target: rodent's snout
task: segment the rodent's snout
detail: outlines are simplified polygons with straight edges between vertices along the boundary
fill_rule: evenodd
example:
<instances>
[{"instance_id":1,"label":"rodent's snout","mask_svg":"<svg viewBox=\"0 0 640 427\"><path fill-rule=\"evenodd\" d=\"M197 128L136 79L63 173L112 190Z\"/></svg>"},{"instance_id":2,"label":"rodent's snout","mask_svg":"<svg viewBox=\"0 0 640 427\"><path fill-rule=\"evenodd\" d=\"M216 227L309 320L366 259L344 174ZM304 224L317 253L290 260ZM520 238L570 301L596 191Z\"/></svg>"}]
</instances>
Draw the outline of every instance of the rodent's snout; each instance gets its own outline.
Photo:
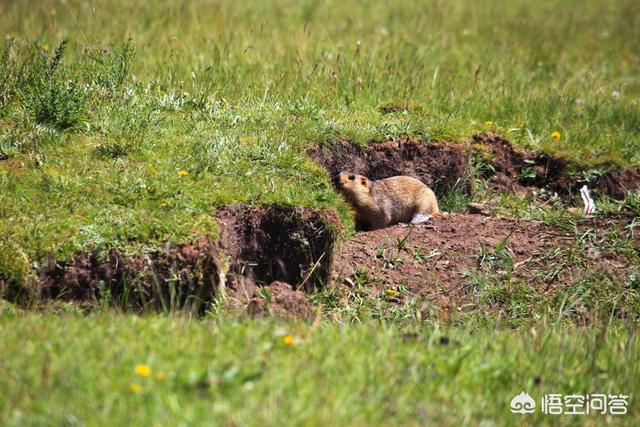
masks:
<instances>
[{"instance_id":1,"label":"rodent's snout","mask_svg":"<svg viewBox=\"0 0 640 427\"><path fill-rule=\"evenodd\" d=\"M340 188L341 184L340 179L341 174L337 174L335 175L334 175L332 180L333 184L335 187Z\"/></svg>"}]
</instances>

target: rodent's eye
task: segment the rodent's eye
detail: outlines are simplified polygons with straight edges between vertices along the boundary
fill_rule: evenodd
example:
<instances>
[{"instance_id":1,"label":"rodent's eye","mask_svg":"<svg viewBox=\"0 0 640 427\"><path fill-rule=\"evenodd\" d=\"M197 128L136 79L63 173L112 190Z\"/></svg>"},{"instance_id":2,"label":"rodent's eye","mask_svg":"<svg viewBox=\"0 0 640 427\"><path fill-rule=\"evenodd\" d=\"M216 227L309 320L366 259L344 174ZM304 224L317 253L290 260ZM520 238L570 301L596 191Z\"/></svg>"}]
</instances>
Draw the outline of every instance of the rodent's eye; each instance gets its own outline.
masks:
<instances>
[{"instance_id":1,"label":"rodent's eye","mask_svg":"<svg viewBox=\"0 0 640 427\"><path fill-rule=\"evenodd\" d=\"M352 181L355 180L355 175L349 175L348 179Z\"/></svg>"}]
</instances>

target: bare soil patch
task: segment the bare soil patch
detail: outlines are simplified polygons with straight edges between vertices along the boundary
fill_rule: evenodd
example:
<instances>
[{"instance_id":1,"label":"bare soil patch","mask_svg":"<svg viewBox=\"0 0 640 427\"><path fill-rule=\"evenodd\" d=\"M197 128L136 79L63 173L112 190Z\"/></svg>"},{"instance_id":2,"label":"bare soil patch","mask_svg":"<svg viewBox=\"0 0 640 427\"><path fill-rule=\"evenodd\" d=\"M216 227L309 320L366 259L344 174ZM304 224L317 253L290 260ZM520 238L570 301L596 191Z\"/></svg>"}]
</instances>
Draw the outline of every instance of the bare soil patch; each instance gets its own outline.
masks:
<instances>
[{"instance_id":1,"label":"bare soil patch","mask_svg":"<svg viewBox=\"0 0 640 427\"><path fill-rule=\"evenodd\" d=\"M267 286L258 286L254 283L246 282L240 283L230 289L227 294L230 298L230 305L235 308L240 312L255 317L259 317L274 316L280 318L289 319L300 318L308 320L312 320L316 314L313 306L303 291L295 289L294 287L287 283L279 281L275 281Z\"/></svg>"},{"instance_id":2,"label":"bare soil patch","mask_svg":"<svg viewBox=\"0 0 640 427\"><path fill-rule=\"evenodd\" d=\"M357 280L357 275L366 275L374 293L404 287L410 294L421 297L441 307L460 306L467 292L465 286L468 282L464 272L477 270L479 262L479 255L483 246L492 250L505 239L510 254L515 264L521 266L530 263L527 267L518 270L524 280L528 272L533 272L534 260L539 259L544 251L558 244L558 239L548 233L538 223L510 218L498 218L466 214L451 214L445 218L435 218L426 225L416 226L399 225L369 232L358 233L338 249L331 276L334 283L348 283Z\"/></svg>"},{"instance_id":3,"label":"bare soil patch","mask_svg":"<svg viewBox=\"0 0 640 427\"><path fill-rule=\"evenodd\" d=\"M619 200L624 199L629 191L640 188L640 173L633 169L622 169L604 165L593 170L577 165L573 165L565 159L539 152L524 150L518 150L508 141L496 134L479 134L472 137L471 143L473 148L487 151L490 155L489 162L493 170L485 171L484 178L491 179L494 188L516 190L523 187L531 187L546 188L564 195L577 192L582 185L586 185L590 188Z\"/></svg>"},{"instance_id":4,"label":"bare soil patch","mask_svg":"<svg viewBox=\"0 0 640 427\"><path fill-rule=\"evenodd\" d=\"M311 146L310 155L313 160L325 167L332 176L344 171L353 172L374 179L380 179L398 175L408 175L419 179L435 190L448 190L457 185L470 192L468 179L470 175L470 171L467 159L467 149L466 145L447 142L427 142L404 139L396 141L373 142L363 147L346 140L342 140L335 145Z\"/></svg>"},{"instance_id":5,"label":"bare soil patch","mask_svg":"<svg viewBox=\"0 0 640 427\"><path fill-rule=\"evenodd\" d=\"M414 298L450 313L465 307L472 309L478 308L477 290L473 275L483 277L492 285L503 283L512 284L502 290L507 293L518 288L512 285L517 282L527 293L548 296L596 272L609 276L621 283L634 268L625 257L614 253L602 253L597 250L578 248L574 234L552 227L545 226L537 222L508 218L466 214L452 214L444 218L434 218L429 224L416 226L402 225L357 234L337 249L331 272L331 286L354 286L357 282L371 288L372 296L402 302ZM628 218L592 219L579 223L577 230L581 233L589 229L594 231L594 242L602 241L607 233L616 230L622 233L628 222Z\"/></svg>"}]
</instances>

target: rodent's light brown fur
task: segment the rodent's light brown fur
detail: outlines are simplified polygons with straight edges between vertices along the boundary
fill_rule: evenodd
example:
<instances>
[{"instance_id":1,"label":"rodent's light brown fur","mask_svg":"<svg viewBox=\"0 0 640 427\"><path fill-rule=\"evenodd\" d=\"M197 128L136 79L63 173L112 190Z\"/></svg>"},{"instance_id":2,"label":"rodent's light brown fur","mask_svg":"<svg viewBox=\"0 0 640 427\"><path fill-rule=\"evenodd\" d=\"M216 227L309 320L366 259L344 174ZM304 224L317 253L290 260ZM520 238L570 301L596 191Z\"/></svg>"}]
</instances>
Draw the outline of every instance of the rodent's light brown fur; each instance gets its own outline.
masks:
<instances>
[{"instance_id":1,"label":"rodent's light brown fur","mask_svg":"<svg viewBox=\"0 0 640 427\"><path fill-rule=\"evenodd\" d=\"M360 228L378 229L399 223L420 222L424 221L412 221L416 218L435 216L441 214L439 210L437 200L433 191L422 182L414 178L406 176L397 176L376 181L372 181L361 175L344 172L336 176L336 184L338 188L355 210L356 225Z\"/></svg>"}]
</instances>

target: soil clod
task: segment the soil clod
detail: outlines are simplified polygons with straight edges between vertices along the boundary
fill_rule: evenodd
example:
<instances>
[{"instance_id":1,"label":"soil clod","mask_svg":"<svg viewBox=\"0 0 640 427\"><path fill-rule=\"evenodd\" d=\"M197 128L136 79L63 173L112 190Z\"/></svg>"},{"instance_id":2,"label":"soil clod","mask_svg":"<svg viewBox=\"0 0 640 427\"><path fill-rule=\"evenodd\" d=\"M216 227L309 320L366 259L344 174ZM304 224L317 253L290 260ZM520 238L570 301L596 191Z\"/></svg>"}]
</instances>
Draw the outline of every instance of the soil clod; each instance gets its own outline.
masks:
<instances>
[{"instance_id":1,"label":"soil clod","mask_svg":"<svg viewBox=\"0 0 640 427\"><path fill-rule=\"evenodd\" d=\"M233 288L232 293L232 299L231 303L240 305L248 315L257 317L272 316L287 319L301 318L311 320L314 318L314 310L312 305L307 298L304 292L294 289L290 284L279 281L275 281L269 285L264 287L259 287L252 283L245 282Z\"/></svg>"},{"instance_id":2,"label":"soil clod","mask_svg":"<svg viewBox=\"0 0 640 427\"><path fill-rule=\"evenodd\" d=\"M467 211L471 214L482 215L487 216L491 216L491 207L485 204L475 203L468 203L467 207Z\"/></svg>"}]
</instances>

